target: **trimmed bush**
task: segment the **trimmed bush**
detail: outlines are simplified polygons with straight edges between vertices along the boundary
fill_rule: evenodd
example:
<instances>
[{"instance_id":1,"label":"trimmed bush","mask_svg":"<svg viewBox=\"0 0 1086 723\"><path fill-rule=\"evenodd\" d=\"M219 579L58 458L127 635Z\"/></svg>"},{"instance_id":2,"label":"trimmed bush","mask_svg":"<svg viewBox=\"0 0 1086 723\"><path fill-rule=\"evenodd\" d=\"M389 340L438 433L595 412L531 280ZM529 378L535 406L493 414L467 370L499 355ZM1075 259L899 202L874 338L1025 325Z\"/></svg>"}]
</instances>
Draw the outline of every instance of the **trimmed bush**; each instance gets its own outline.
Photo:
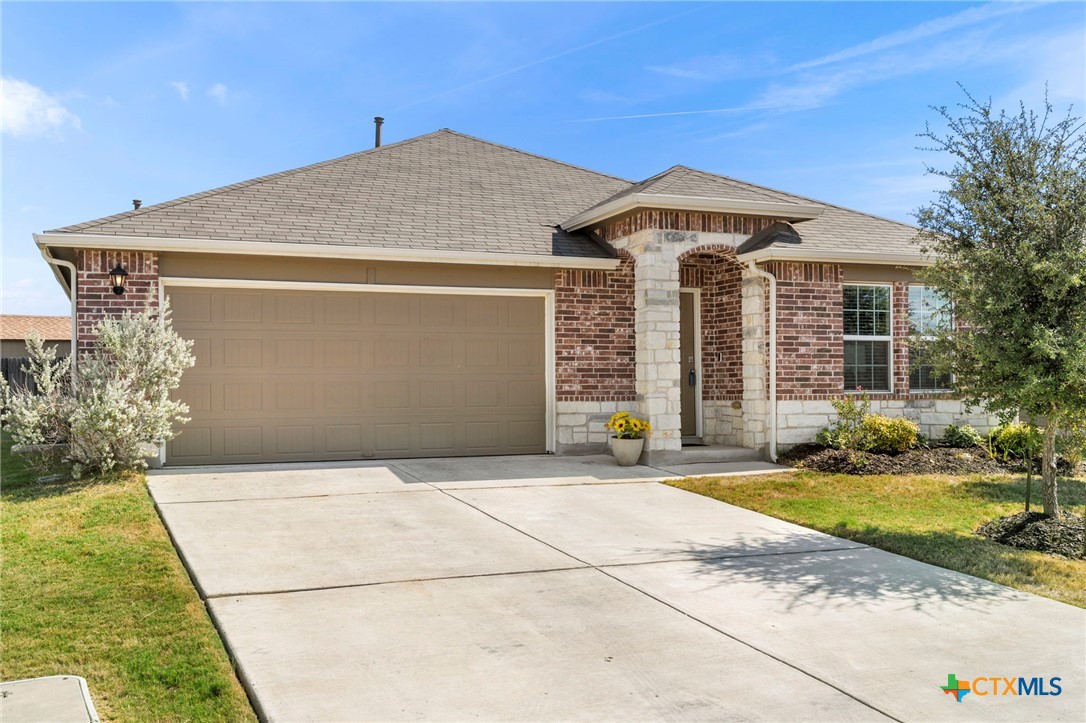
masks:
<instances>
[{"instance_id":1,"label":"trimmed bush","mask_svg":"<svg viewBox=\"0 0 1086 723\"><path fill-rule=\"evenodd\" d=\"M992 456L998 456L1005 461L1012 458L1016 459L1035 458L1040 454L1043 443L1043 434L1039 428L1022 422L1014 422L1001 425L992 431L989 436L989 446Z\"/></svg>"},{"instance_id":2,"label":"trimmed bush","mask_svg":"<svg viewBox=\"0 0 1086 723\"><path fill-rule=\"evenodd\" d=\"M948 425L945 430L942 439L943 443L947 446L957 448L971 448L983 445L984 441L984 437L976 429L969 425L965 424L960 426L956 425Z\"/></svg>"},{"instance_id":3,"label":"trimmed bush","mask_svg":"<svg viewBox=\"0 0 1086 723\"><path fill-rule=\"evenodd\" d=\"M910 420L902 418L892 418L879 414L874 414L864 419L860 428L860 450L871 452L889 454L901 453L917 447L919 443L919 426Z\"/></svg>"},{"instance_id":4,"label":"trimmed bush","mask_svg":"<svg viewBox=\"0 0 1086 723\"><path fill-rule=\"evenodd\" d=\"M892 454L907 451L918 446L920 439L918 424L904 418L892 418L879 414L872 414L870 401L865 392L836 399L831 402L839 416L834 424L821 430L816 437L817 444L836 449Z\"/></svg>"}]
</instances>

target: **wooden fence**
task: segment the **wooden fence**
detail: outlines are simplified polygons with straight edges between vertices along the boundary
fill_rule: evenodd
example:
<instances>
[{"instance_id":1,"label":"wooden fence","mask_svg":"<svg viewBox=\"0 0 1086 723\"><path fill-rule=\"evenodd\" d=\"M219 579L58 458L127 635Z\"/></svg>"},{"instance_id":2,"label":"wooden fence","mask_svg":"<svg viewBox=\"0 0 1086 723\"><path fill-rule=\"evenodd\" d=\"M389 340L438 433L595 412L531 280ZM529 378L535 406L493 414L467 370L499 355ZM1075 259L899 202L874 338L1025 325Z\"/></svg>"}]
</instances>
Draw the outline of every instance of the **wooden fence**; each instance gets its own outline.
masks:
<instances>
[{"instance_id":1,"label":"wooden fence","mask_svg":"<svg viewBox=\"0 0 1086 723\"><path fill-rule=\"evenodd\" d=\"M0 374L12 389L28 389L32 392L36 391L36 386L32 377L22 370L29 365L29 359L25 357L4 357L0 359Z\"/></svg>"}]
</instances>

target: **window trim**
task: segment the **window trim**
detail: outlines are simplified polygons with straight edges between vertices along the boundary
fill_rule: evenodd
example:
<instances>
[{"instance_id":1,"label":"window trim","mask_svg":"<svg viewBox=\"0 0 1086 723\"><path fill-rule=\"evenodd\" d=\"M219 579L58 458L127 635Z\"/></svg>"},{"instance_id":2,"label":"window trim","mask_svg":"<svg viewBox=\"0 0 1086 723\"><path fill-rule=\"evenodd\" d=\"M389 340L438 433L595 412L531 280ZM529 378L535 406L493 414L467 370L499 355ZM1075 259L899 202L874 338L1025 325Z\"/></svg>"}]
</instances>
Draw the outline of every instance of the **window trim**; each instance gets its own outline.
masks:
<instances>
[{"instance_id":1,"label":"window trim","mask_svg":"<svg viewBox=\"0 0 1086 723\"><path fill-rule=\"evenodd\" d=\"M895 322L894 309L894 285L890 282L874 282L850 281L842 284L842 301L844 287L880 287L888 289L889 311L888 328L890 333L886 335L871 336L847 334L843 334L843 341L879 341L888 343L887 365L888 369L888 389L882 390L876 390L866 389L862 390L850 389L844 389L845 394L854 394L867 393L875 395L883 395L894 394L896 390L894 367L895 358L894 351L894 326ZM844 309L842 309L842 331L844 328ZM844 362L844 356L842 352L842 365Z\"/></svg>"},{"instance_id":2,"label":"window trim","mask_svg":"<svg viewBox=\"0 0 1086 723\"><path fill-rule=\"evenodd\" d=\"M912 347L911 343L913 336L911 329L911 289L915 287L925 289L929 288L927 284L915 282L909 282L906 286L906 310L909 315L910 330L906 344L907 357L909 361L908 374L910 393L925 394L941 394L953 392L953 386L948 387L924 388L914 389L911 384L912 368ZM954 320L953 307L948 301L949 311L949 317L948 322L950 329L954 329ZM934 339L933 335L918 334L915 338L921 341L926 341ZM951 385L953 385L953 374L949 374Z\"/></svg>"}]
</instances>

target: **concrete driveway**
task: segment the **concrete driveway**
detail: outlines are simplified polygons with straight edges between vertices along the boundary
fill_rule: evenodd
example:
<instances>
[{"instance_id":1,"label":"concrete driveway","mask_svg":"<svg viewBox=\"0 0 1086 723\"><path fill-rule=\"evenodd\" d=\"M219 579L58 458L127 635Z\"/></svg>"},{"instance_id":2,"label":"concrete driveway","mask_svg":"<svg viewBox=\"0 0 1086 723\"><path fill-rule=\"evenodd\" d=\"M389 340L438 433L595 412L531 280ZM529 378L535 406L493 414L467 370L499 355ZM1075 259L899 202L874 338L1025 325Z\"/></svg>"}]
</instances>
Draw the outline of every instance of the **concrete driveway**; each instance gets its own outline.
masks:
<instances>
[{"instance_id":1,"label":"concrete driveway","mask_svg":"<svg viewBox=\"0 0 1086 723\"><path fill-rule=\"evenodd\" d=\"M659 470L615 467L609 458L510 457L173 470L152 473L150 490L263 718L286 721L413 720L659 720L966 721L1083 720L1086 709L1086 612L816 532L659 484ZM959 703L941 690L951 673L959 679L1031 677L1060 678L1060 696L984 695L987 683Z\"/></svg>"}]
</instances>

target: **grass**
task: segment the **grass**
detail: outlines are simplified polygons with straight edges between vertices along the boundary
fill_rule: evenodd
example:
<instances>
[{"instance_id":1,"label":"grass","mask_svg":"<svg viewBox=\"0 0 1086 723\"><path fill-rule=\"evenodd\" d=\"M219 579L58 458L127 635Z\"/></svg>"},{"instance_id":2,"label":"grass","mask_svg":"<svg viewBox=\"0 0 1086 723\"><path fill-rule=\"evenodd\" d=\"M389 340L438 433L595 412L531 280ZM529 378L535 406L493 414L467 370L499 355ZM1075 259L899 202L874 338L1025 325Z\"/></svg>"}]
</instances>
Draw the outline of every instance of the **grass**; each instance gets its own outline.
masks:
<instances>
[{"instance_id":1,"label":"grass","mask_svg":"<svg viewBox=\"0 0 1086 723\"><path fill-rule=\"evenodd\" d=\"M1072 560L1004 546L973 534L977 527L991 519L1021 511L1025 497L1025 479L1006 476L949 477L945 476L857 476L801 472L742 478L694 478L672 481L671 485L824 532L963 573L1086 608L1086 560ZM1063 509L1080 514L1086 497L1086 485L1082 480L1059 480ZM1040 510L1039 480L1033 482L1034 505Z\"/></svg>"},{"instance_id":2,"label":"grass","mask_svg":"<svg viewBox=\"0 0 1086 723\"><path fill-rule=\"evenodd\" d=\"M3 503L0 542L4 560L0 588L0 618L3 628L3 654L0 663L0 679L7 680L69 673L85 677L100 717L110 721L256 720L200 599L191 584L154 509L141 473L121 473L79 482L39 483L20 458L10 456L11 443L5 434L0 455L0 499Z\"/></svg>"}]
</instances>

